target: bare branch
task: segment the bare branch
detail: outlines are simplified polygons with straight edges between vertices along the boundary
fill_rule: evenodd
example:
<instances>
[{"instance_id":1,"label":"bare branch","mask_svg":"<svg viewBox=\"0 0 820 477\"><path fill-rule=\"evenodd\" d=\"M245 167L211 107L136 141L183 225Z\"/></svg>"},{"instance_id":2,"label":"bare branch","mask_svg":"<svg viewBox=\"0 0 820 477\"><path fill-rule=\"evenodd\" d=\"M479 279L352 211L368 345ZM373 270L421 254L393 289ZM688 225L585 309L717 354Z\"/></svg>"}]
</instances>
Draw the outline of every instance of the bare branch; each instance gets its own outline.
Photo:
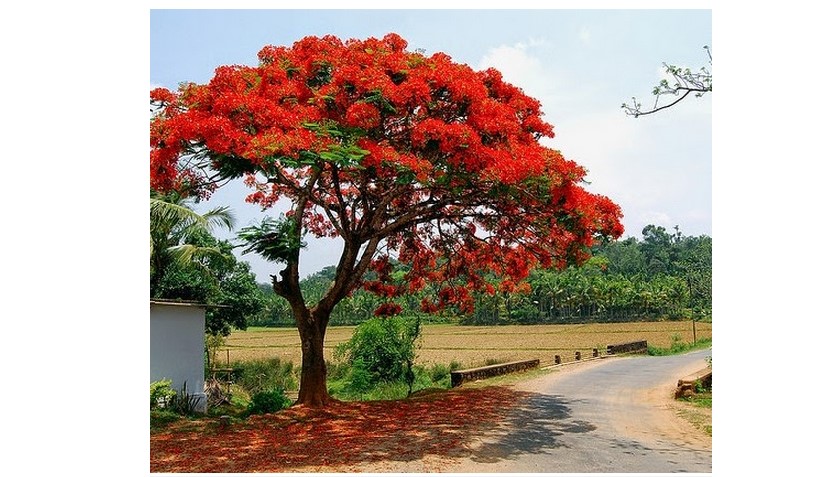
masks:
<instances>
[{"instance_id":1,"label":"bare branch","mask_svg":"<svg viewBox=\"0 0 820 477\"><path fill-rule=\"evenodd\" d=\"M624 102L621 106L627 115L636 117L652 114L671 107L679 103L691 93L695 93L696 98L712 91L712 74L710 68L703 67L697 72L664 63L665 70L675 81L675 85L670 85L668 80L664 79L652 90L655 97L654 107L646 112L641 109L642 105L633 97L631 106ZM659 105L661 96L670 95L677 98L669 103ZM709 47L704 46L709 58L709 65L712 65L712 56Z\"/></svg>"}]
</instances>

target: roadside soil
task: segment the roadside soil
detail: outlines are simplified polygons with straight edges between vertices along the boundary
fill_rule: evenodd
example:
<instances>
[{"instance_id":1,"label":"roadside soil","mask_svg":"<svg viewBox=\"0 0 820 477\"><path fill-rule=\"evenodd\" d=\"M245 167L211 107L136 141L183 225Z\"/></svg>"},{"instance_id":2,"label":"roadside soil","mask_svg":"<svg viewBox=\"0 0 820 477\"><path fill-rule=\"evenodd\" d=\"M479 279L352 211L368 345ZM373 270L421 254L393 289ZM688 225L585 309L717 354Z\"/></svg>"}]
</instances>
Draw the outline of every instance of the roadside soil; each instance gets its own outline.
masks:
<instances>
[{"instance_id":1,"label":"roadside soil","mask_svg":"<svg viewBox=\"0 0 820 477\"><path fill-rule=\"evenodd\" d=\"M438 392L419 393L410 399L398 401L338 402L318 410L296 406L274 414L260 415L225 426L220 425L218 417L174 422L164 428L152 431L150 438L150 472L209 472L232 473L261 472L362 472L383 462L400 463L417 463L423 466L418 472L436 472L435 461L446 462L469 455L467 444L473 437L497 426L507 412L522 396L509 387L494 386L480 389L460 389Z\"/></svg>"}]
</instances>

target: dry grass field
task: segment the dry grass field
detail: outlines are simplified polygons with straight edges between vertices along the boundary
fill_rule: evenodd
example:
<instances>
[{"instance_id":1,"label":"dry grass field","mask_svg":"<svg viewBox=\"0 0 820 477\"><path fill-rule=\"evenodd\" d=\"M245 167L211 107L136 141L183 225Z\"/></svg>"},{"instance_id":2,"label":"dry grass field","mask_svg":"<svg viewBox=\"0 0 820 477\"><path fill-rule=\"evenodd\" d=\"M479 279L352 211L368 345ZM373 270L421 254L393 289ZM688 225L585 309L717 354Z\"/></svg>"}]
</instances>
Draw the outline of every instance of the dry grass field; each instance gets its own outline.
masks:
<instances>
[{"instance_id":1,"label":"dry grass field","mask_svg":"<svg viewBox=\"0 0 820 477\"><path fill-rule=\"evenodd\" d=\"M692 342L692 321L650 322L550 325L466 326L446 325L423 325L418 360L419 364L441 363L447 365L456 360L464 368L484 365L488 359L503 361L539 359L544 363L553 363L555 355L561 355L563 361L572 361L577 350L585 358L591 356L593 347L605 354L606 345L647 339L649 346L669 348L675 336L686 342ZM220 353L220 360L233 362L250 359L275 357L299 365L301 360L299 336L296 328L252 328L246 331L235 331L229 336L225 347ZM329 327L325 343L325 357L332 361L334 347L351 337L354 326ZM712 323L697 324L697 339L712 337Z\"/></svg>"}]
</instances>

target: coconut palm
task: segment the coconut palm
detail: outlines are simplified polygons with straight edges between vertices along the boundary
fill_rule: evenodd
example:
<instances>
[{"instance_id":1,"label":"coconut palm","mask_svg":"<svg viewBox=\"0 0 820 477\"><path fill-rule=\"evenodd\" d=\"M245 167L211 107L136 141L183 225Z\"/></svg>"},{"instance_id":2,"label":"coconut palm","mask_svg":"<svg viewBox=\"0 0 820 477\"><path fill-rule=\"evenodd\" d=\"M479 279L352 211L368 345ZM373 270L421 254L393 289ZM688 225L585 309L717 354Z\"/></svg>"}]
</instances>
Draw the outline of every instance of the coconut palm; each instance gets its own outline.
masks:
<instances>
[{"instance_id":1,"label":"coconut palm","mask_svg":"<svg viewBox=\"0 0 820 477\"><path fill-rule=\"evenodd\" d=\"M157 286L172 263L183 265L198 263L197 259L209 257L225 257L217 247L199 246L188 243L196 234L209 233L216 226L232 229L235 218L227 206L220 206L201 215L196 213L192 207L192 200L174 192L159 194L152 191L150 199L150 270L151 296L154 296Z\"/></svg>"}]
</instances>

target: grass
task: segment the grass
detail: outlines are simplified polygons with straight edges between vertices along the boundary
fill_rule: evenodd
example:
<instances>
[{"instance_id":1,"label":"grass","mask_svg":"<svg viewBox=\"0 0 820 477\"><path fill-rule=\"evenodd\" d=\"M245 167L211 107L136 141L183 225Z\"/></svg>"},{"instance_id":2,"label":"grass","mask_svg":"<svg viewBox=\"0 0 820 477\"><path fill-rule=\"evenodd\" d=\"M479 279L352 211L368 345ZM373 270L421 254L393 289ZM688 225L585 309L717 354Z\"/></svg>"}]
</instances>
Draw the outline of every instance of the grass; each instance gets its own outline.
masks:
<instances>
[{"instance_id":1,"label":"grass","mask_svg":"<svg viewBox=\"0 0 820 477\"><path fill-rule=\"evenodd\" d=\"M697 407L712 409L712 395L711 391L708 392L700 393L694 396L686 397L680 399L687 402L692 404Z\"/></svg>"},{"instance_id":2,"label":"grass","mask_svg":"<svg viewBox=\"0 0 820 477\"><path fill-rule=\"evenodd\" d=\"M647 352L650 356L664 356L684 353L689 351L710 348L712 345L712 341L711 337L698 339L695 343L683 342L679 335L673 335L671 345L667 348L649 345Z\"/></svg>"},{"instance_id":3,"label":"grass","mask_svg":"<svg viewBox=\"0 0 820 477\"><path fill-rule=\"evenodd\" d=\"M332 397L345 401L363 401L396 400L408 397L409 386L404 382L385 382L377 383L363 390L351 386L349 374L350 365L338 364L329 369L328 390ZM450 389L450 368L440 364L430 366L419 365L414 367L415 377L411 394L430 389Z\"/></svg>"},{"instance_id":4,"label":"grass","mask_svg":"<svg viewBox=\"0 0 820 477\"><path fill-rule=\"evenodd\" d=\"M711 437L712 435L712 391L709 389L689 397L684 397L677 400L680 405L678 409L678 414L683 418L689 422L695 427Z\"/></svg>"},{"instance_id":5,"label":"grass","mask_svg":"<svg viewBox=\"0 0 820 477\"><path fill-rule=\"evenodd\" d=\"M165 428L171 423L175 422L183 418L180 415L171 411L162 409L150 410L150 426L152 430Z\"/></svg>"},{"instance_id":6,"label":"grass","mask_svg":"<svg viewBox=\"0 0 820 477\"><path fill-rule=\"evenodd\" d=\"M695 394L682 397L677 399L679 404L678 409L679 415L689 422L695 427L711 437L712 433L712 387L703 387L698 381L695 388ZM711 368L711 357L706 360Z\"/></svg>"}]
</instances>

